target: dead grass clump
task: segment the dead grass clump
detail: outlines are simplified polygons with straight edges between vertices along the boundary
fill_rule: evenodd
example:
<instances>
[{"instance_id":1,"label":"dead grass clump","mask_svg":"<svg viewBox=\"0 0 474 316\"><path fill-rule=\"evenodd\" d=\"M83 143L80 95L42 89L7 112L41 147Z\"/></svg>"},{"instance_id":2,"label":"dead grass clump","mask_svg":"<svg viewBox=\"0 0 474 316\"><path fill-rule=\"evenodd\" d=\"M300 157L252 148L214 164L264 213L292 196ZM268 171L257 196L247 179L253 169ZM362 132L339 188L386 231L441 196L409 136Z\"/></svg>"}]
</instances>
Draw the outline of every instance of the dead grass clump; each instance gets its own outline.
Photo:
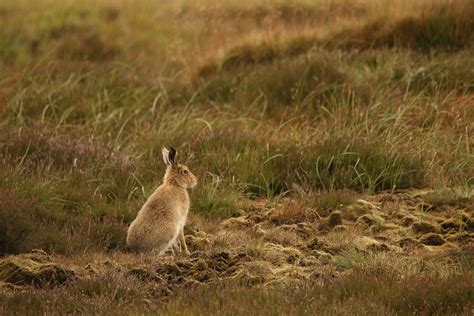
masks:
<instances>
[{"instance_id":1,"label":"dead grass clump","mask_svg":"<svg viewBox=\"0 0 474 316\"><path fill-rule=\"evenodd\" d=\"M319 215L326 216L332 211L343 208L350 205L354 203L356 199L355 199L354 195L346 191L328 191L330 192L321 193L314 196L314 203ZM346 209L343 214L346 215Z\"/></svg>"},{"instance_id":2,"label":"dead grass clump","mask_svg":"<svg viewBox=\"0 0 474 316\"><path fill-rule=\"evenodd\" d=\"M252 262L244 263L241 269L238 270L233 277L236 281L237 279L240 284L247 286L255 285L259 285L263 284L275 276L270 266L264 261L254 261Z\"/></svg>"},{"instance_id":3,"label":"dead grass clump","mask_svg":"<svg viewBox=\"0 0 474 316\"><path fill-rule=\"evenodd\" d=\"M278 244L270 243L265 243L264 247L264 251L263 258L275 265L281 265L284 263L288 263L292 264L297 262L299 259L303 258L303 254L297 248L291 247L286 247Z\"/></svg>"},{"instance_id":4,"label":"dead grass clump","mask_svg":"<svg viewBox=\"0 0 474 316\"><path fill-rule=\"evenodd\" d=\"M341 226L343 223L343 217L341 212L339 211L334 211L330 213L330 214L327 218L321 219L317 229L321 231L322 232L326 232L330 230L331 230L337 226Z\"/></svg>"},{"instance_id":5,"label":"dead grass clump","mask_svg":"<svg viewBox=\"0 0 474 316\"><path fill-rule=\"evenodd\" d=\"M377 224L377 220L373 214L365 214L357 218L356 223L367 227L371 227Z\"/></svg>"},{"instance_id":6,"label":"dead grass clump","mask_svg":"<svg viewBox=\"0 0 474 316\"><path fill-rule=\"evenodd\" d=\"M250 228L252 225L251 221L246 217L248 216L242 216L238 217L234 217L224 220L221 224L222 227L228 229L235 229Z\"/></svg>"},{"instance_id":7,"label":"dead grass clump","mask_svg":"<svg viewBox=\"0 0 474 316\"><path fill-rule=\"evenodd\" d=\"M372 208L368 205L361 203L355 203L347 206L343 208L343 215L344 219L352 221L356 221L358 218L363 216L372 212Z\"/></svg>"},{"instance_id":8,"label":"dead grass clump","mask_svg":"<svg viewBox=\"0 0 474 316\"><path fill-rule=\"evenodd\" d=\"M0 280L16 285L31 285L39 287L55 285L60 285L74 279L75 275L74 271L57 264L50 261L50 258L43 252L38 250L31 254L12 256L4 258L0 261Z\"/></svg>"},{"instance_id":9,"label":"dead grass clump","mask_svg":"<svg viewBox=\"0 0 474 316\"><path fill-rule=\"evenodd\" d=\"M211 242L210 235L202 231L199 231L187 236L186 237L188 248L195 251L203 251L207 249ZM228 241L230 239L226 233L222 236L217 236L214 241L214 245L220 249L220 247L225 248L229 245ZM217 241L218 237L221 240Z\"/></svg>"},{"instance_id":10,"label":"dead grass clump","mask_svg":"<svg viewBox=\"0 0 474 316\"><path fill-rule=\"evenodd\" d=\"M301 236L297 227L284 227L280 226L278 227L272 228L265 231L263 235L263 239L270 242L276 243L287 246L294 245L298 245L303 244L304 237Z\"/></svg>"},{"instance_id":11,"label":"dead grass clump","mask_svg":"<svg viewBox=\"0 0 474 316\"><path fill-rule=\"evenodd\" d=\"M354 242L355 249L359 251L368 253L379 252L388 252L390 249L386 244L375 239L370 237L364 236L360 237L358 237Z\"/></svg>"},{"instance_id":12,"label":"dead grass clump","mask_svg":"<svg viewBox=\"0 0 474 316\"><path fill-rule=\"evenodd\" d=\"M433 191L426 194L422 196L423 202L429 204L428 209L436 210L444 206L453 206L459 208L467 207L474 199L469 192L464 192L459 190L449 189L444 189L446 190Z\"/></svg>"},{"instance_id":13,"label":"dead grass clump","mask_svg":"<svg viewBox=\"0 0 474 316\"><path fill-rule=\"evenodd\" d=\"M474 242L474 235L466 232L461 232L463 233L451 233L444 236L446 240L453 243L457 243L460 247L465 249L469 249Z\"/></svg>"},{"instance_id":14,"label":"dead grass clump","mask_svg":"<svg viewBox=\"0 0 474 316\"><path fill-rule=\"evenodd\" d=\"M468 218L464 221L466 225L466 229L471 232L474 232L474 218Z\"/></svg>"},{"instance_id":15,"label":"dead grass clump","mask_svg":"<svg viewBox=\"0 0 474 316\"><path fill-rule=\"evenodd\" d=\"M306 222L310 222L314 221L317 217L316 212L308 207L303 201L299 200L292 199L286 201L271 213L271 221L275 224L279 225L284 224L292 224Z\"/></svg>"}]
</instances>

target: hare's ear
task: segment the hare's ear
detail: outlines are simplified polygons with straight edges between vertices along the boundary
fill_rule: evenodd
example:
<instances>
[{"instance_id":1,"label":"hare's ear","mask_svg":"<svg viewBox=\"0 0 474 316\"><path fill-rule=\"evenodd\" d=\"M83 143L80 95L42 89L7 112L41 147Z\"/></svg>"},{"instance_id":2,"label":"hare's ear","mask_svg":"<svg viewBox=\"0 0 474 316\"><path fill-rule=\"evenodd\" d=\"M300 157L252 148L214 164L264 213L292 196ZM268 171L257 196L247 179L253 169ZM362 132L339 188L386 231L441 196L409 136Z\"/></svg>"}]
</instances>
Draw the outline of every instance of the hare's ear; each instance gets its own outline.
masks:
<instances>
[{"instance_id":1,"label":"hare's ear","mask_svg":"<svg viewBox=\"0 0 474 316\"><path fill-rule=\"evenodd\" d=\"M174 165L175 164L177 163L177 158L176 160L177 153L176 149L172 147L171 147L169 151L168 158L170 163Z\"/></svg>"},{"instance_id":2,"label":"hare's ear","mask_svg":"<svg viewBox=\"0 0 474 316\"><path fill-rule=\"evenodd\" d=\"M163 146L162 151L163 160L166 166L170 166L171 164L171 163L169 159L170 151L166 148L164 147Z\"/></svg>"}]
</instances>

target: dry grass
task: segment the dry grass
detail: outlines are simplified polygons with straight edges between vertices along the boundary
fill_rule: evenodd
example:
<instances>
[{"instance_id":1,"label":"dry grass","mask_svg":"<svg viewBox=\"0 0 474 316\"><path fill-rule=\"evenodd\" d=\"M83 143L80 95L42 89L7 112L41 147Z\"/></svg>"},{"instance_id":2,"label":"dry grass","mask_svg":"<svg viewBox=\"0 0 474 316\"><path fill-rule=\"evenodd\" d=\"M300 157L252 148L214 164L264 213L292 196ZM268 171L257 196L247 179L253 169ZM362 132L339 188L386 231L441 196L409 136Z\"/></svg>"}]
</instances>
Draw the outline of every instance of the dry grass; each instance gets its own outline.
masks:
<instances>
[{"instance_id":1,"label":"dry grass","mask_svg":"<svg viewBox=\"0 0 474 316\"><path fill-rule=\"evenodd\" d=\"M145 313L158 310L170 313L209 313L220 308L247 314L251 306L263 306L270 313L347 313L346 302L351 302L351 312L381 314L428 313L469 313L472 309L472 258L462 255L472 242L474 171L472 125L474 117L473 33L474 7L470 1L367 1L363 0L311 1L190 1L172 2L109 0L60 3L50 0L5 0L0 2L0 255L23 253L38 247L60 256L60 260L80 270L95 259L116 260L118 266L139 265L142 258L149 273L155 259L122 254L127 226L161 178L164 168L160 156L161 145L177 147L182 158L200 178L200 184L191 194L193 204L187 232L191 246L210 267L183 259L182 264L205 270L193 280L199 282L236 273L238 283L172 288L132 277L108 267L60 289L18 289L0 297L3 313L26 313L34 309L46 313ZM222 270L212 262L230 249L236 249ZM170 283L182 285L180 275L167 271ZM311 280L296 286L287 283L289 277ZM306 272L316 265L326 268L311 276ZM423 267L418 258L427 258L430 263ZM245 287L257 284L273 288ZM187 305L188 297L198 298ZM402 259L392 253L396 248Z\"/></svg>"}]
</instances>

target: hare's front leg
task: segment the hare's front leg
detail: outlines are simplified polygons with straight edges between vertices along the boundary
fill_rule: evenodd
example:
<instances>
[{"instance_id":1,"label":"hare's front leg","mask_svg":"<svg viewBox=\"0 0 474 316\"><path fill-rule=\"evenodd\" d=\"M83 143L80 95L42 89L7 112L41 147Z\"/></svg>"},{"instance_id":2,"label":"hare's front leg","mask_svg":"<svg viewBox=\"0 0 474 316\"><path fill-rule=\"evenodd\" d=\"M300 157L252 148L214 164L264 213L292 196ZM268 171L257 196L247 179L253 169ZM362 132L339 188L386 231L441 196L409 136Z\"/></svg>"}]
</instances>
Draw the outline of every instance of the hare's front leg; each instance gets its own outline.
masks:
<instances>
[{"instance_id":1,"label":"hare's front leg","mask_svg":"<svg viewBox=\"0 0 474 316\"><path fill-rule=\"evenodd\" d=\"M180 243L181 247L184 248L184 252L186 255L190 255L190 253L187 247L185 240L184 232L182 228L179 235Z\"/></svg>"}]
</instances>

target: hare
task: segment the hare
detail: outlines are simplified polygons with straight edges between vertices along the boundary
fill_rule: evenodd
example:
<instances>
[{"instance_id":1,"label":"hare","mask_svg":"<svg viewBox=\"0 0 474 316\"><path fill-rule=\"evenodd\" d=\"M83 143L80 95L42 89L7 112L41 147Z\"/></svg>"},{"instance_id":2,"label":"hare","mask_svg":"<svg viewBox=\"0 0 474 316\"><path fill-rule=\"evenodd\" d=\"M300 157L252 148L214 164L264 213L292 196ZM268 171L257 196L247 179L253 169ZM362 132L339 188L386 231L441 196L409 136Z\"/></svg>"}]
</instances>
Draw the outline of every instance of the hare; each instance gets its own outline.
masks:
<instances>
[{"instance_id":1,"label":"hare","mask_svg":"<svg viewBox=\"0 0 474 316\"><path fill-rule=\"evenodd\" d=\"M187 166L178 163L176 157L178 152L173 148L167 149L163 147L162 152L164 162L167 166L163 182L151 195L147 200L128 229L127 240L127 245L130 249L138 251L156 251L161 255L171 246L174 254L174 248L183 248L186 255L191 254L187 248L183 231L190 205L190 201L187 189L195 187L198 179L194 174L190 172ZM177 241L178 237L181 247L177 247Z\"/></svg>"}]
</instances>

